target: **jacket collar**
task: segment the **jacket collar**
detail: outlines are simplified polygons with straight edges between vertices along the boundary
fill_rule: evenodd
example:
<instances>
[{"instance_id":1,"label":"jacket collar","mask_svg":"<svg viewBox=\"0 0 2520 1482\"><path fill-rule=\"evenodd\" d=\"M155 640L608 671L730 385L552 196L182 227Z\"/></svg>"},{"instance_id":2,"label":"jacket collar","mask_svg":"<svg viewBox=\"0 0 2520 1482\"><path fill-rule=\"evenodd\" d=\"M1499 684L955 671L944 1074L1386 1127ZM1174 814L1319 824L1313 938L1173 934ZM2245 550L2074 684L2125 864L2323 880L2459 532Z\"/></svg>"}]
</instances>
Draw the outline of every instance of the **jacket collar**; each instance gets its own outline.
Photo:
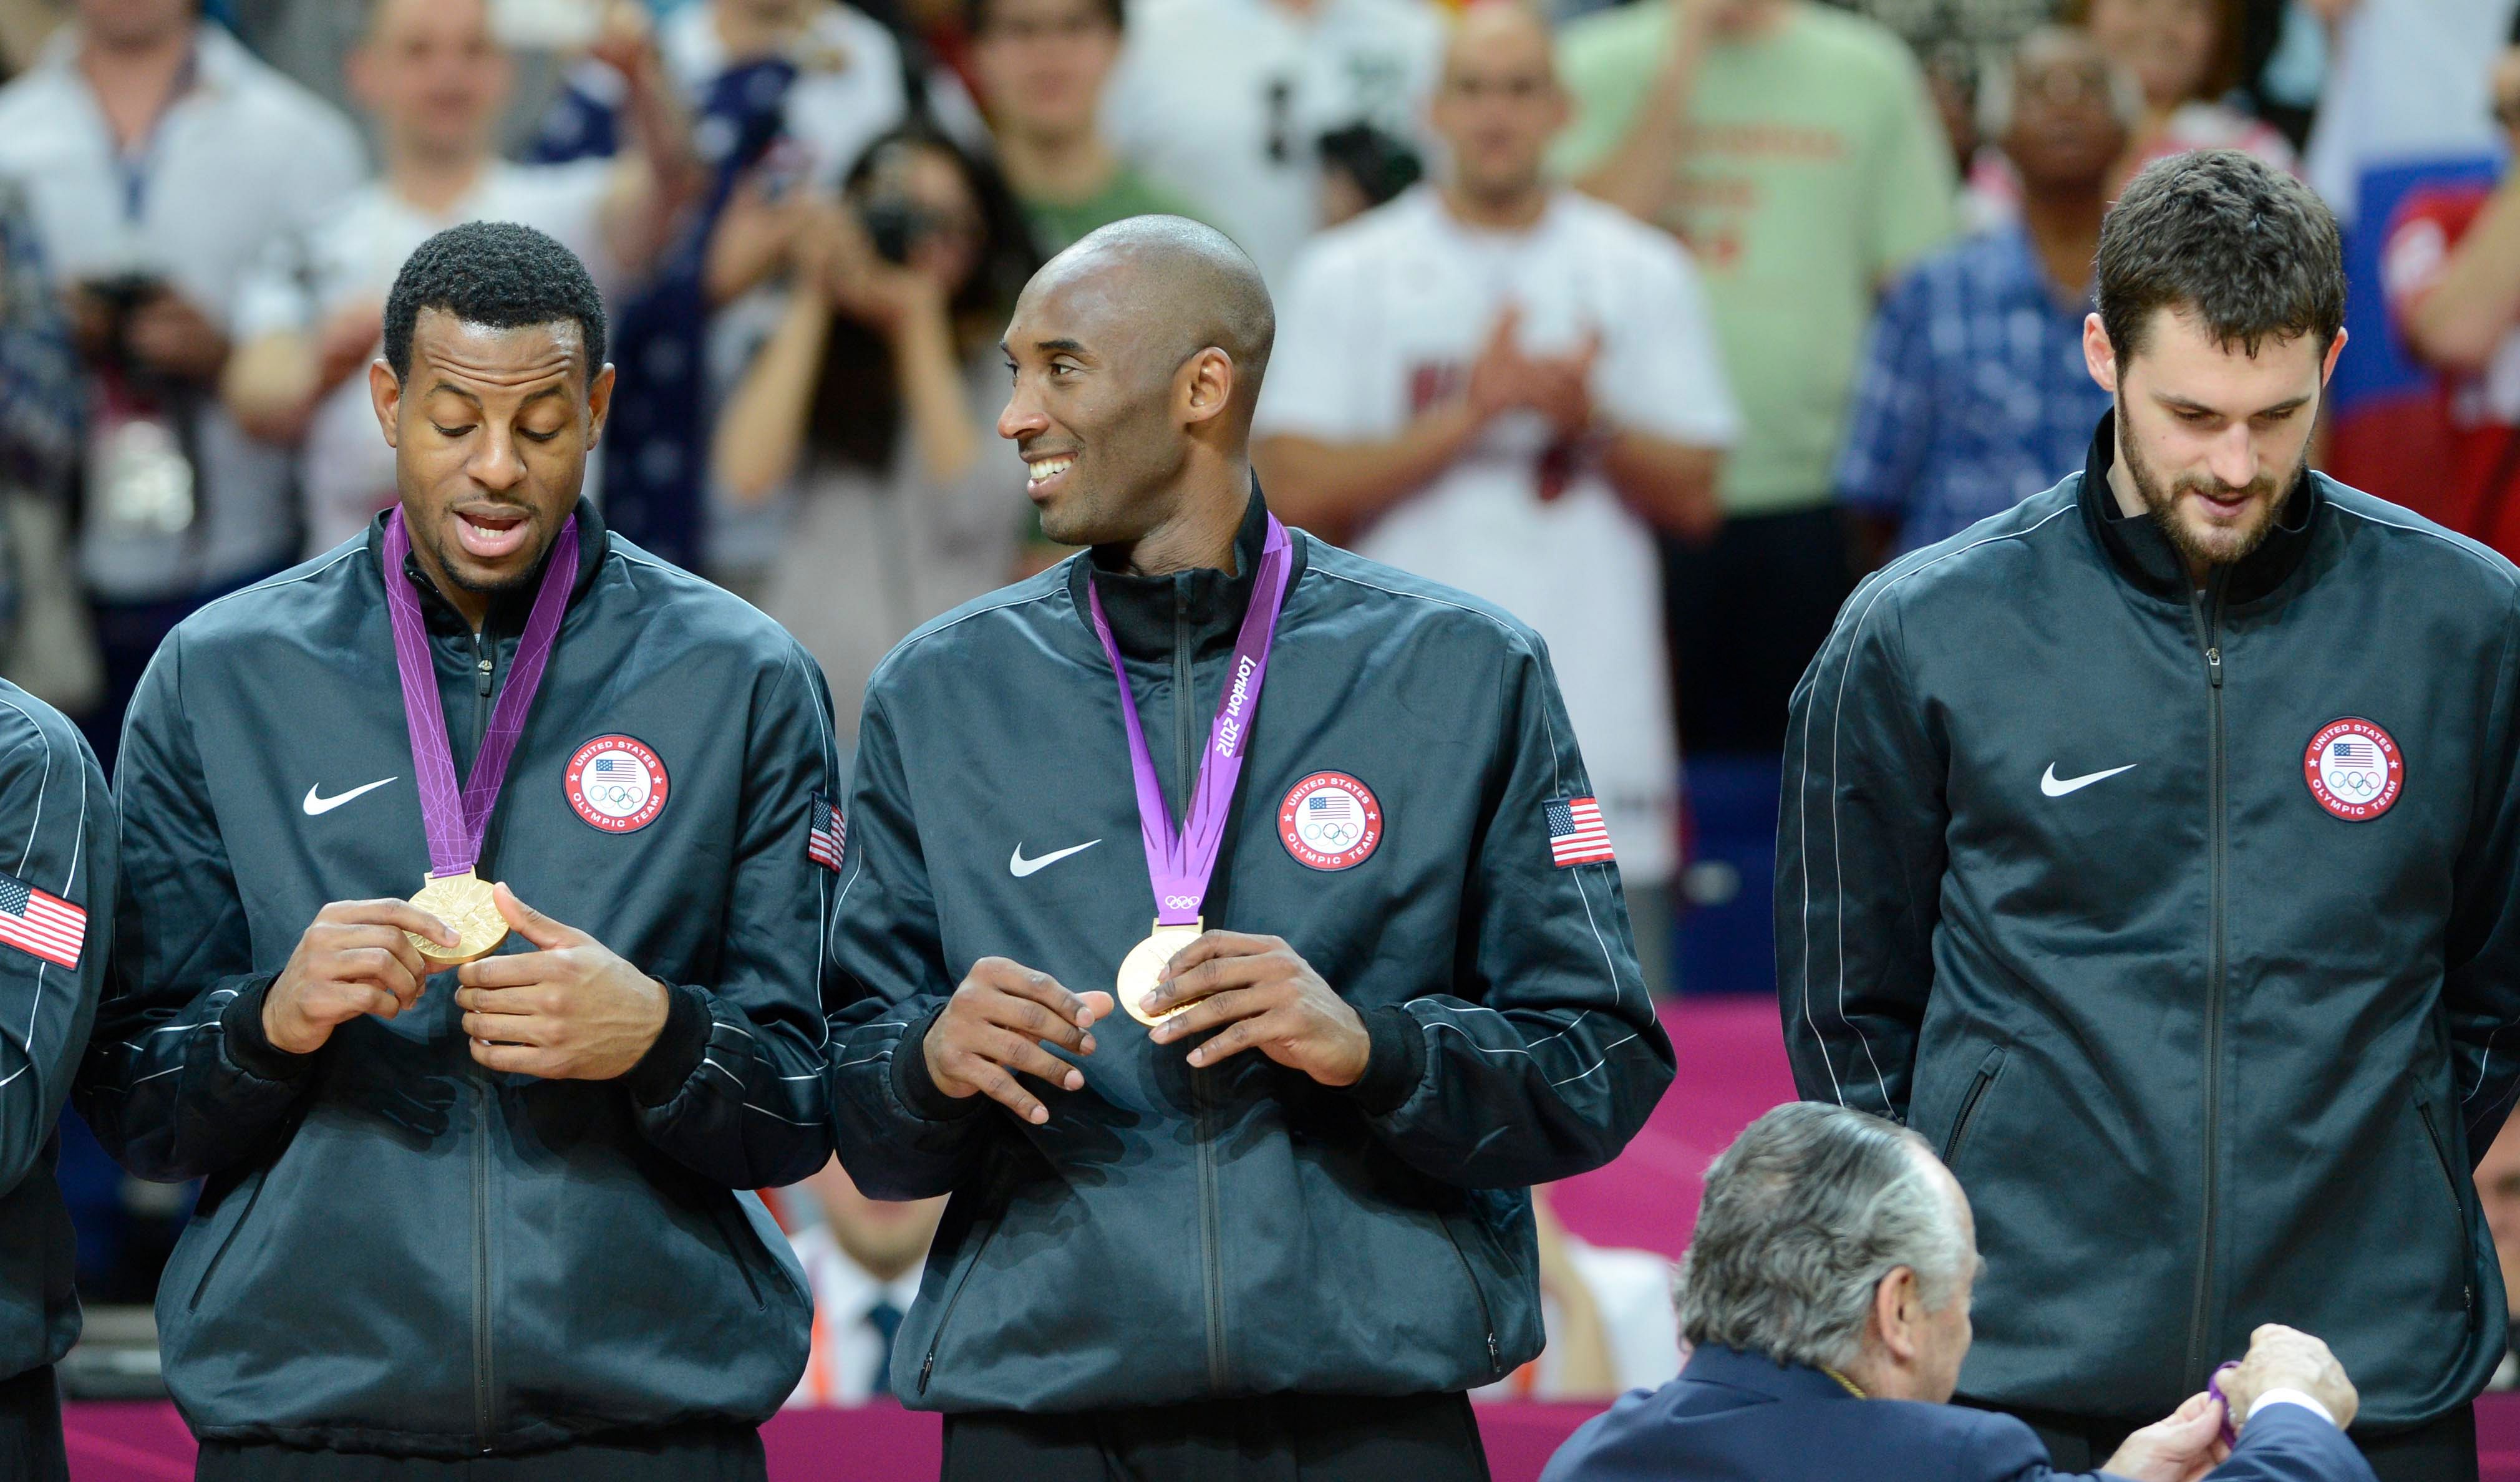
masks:
<instances>
[{"instance_id":1,"label":"jacket collar","mask_svg":"<svg viewBox=\"0 0 2520 1482\"><path fill-rule=\"evenodd\" d=\"M1719 1385L1781 1400L1855 1399L1848 1389L1825 1371L1805 1366L1781 1364L1764 1355L1712 1344L1696 1346L1680 1376L1685 1380Z\"/></svg>"},{"instance_id":2,"label":"jacket collar","mask_svg":"<svg viewBox=\"0 0 2520 1482\"><path fill-rule=\"evenodd\" d=\"M572 605L585 595L609 549L607 528L593 502L582 495L573 509L578 530L578 569L569 595ZM438 591L417 562L416 557L406 557L404 575L419 590L425 622L431 633L469 637L472 626ZM494 598L482 628L484 635L503 636L521 633L543 571L538 564L533 579ZM367 561L382 571L383 532L389 510L373 517L366 535Z\"/></svg>"},{"instance_id":3,"label":"jacket collar","mask_svg":"<svg viewBox=\"0 0 2520 1482\"><path fill-rule=\"evenodd\" d=\"M1116 644L1125 657L1155 660L1172 656L1179 623L1188 622L1198 655L1216 646L1229 646L1248 606L1266 534L1268 511L1255 477L1246 511L1234 544L1235 570L1198 568L1155 576L1140 576L1118 568L1118 552L1098 546L1070 564L1070 593L1080 612L1088 610L1087 581L1099 592Z\"/></svg>"},{"instance_id":4,"label":"jacket collar","mask_svg":"<svg viewBox=\"0 0 2520 1482\"><path fill-rule=\"evenodd\" d=\"M2107 478L2115 460L2114 410L2102 416L2088 451L2078 500L2088 527L2119 572L2141 591L2184 606L2192 590L2182 559L2149 516L2128 516L2120 510ZM2227 603L2241 604L2269 595L2285 582L2306 557L2326 503L2318 477L2305 472L2276 516L2274 527L2257 549L2226 572L2222 596Z\"/></svg>"}]
</instances>

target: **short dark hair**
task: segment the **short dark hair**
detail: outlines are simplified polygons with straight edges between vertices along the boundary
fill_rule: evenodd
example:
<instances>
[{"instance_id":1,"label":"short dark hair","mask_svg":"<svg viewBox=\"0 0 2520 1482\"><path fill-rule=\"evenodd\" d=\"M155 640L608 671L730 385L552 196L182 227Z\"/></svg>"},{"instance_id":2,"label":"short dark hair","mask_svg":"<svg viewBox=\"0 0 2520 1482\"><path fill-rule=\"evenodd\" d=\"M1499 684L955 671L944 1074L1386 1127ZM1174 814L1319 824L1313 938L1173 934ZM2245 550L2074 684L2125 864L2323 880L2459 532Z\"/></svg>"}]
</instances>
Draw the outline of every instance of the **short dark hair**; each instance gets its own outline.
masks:
<instances>
[{"instance_id":1,"label":"short dark hair","mask_svg":"<svg viewBox=\"0 0 2520 1482\"><path fill-rule=\"evenodd\" d=\"M2121 362L2138 354L2155 310L2169 306L2197 316L2218 343L2255 353L2262 341L2314 335L2323 354L2343 326L2346 288L2338 227L2326 204L2294 178L2235 150L2211 150L2172 156L2147 166L2130 182L2104 218L2096 256L2097 307L2111 345Z\"/></svg>"},{"instance_id":2,"label":"short dark hair","mask_svg":"<svg viewBox=\"0 0 2520 1482\"><path fill-rule=\"evenodd\" d=\"M427 240L406 261L395 278L384 311L384 357L399 379L410 375L413 334L418 316L425 308L444 311L464 322L498 330L574 321L579 326L590 378L606 363L608 324L602 299L583 264L567 247L542 232L511 222L476 222L450 228Z\"/></svg>"},{"instance_id":3,"label":"short dark hair","mask_svg":"<svg viewBox=\"0 0 2520 1482\"><path fill-rule=\"evenodd\" d=\"M964 0L963 10L966 33L974 39L982 36L988 28L994 0ZM1095 0L1096 5L1114 31L1125 31L1124 0Z\"/></svg>"}]
</instances>

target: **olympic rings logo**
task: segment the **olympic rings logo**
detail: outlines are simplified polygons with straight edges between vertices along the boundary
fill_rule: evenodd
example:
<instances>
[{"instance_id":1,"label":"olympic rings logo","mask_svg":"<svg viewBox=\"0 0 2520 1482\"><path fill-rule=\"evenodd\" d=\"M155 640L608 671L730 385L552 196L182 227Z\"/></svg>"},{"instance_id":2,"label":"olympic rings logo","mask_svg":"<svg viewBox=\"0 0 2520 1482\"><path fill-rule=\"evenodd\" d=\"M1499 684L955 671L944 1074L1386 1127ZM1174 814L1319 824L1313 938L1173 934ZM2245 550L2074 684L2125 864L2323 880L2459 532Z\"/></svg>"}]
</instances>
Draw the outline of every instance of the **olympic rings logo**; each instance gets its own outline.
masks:
<instances>
[{"instance_id":1,"label":"olympic rings logo","mask_svg":"<svg viewBox=\"0 0 2520 1482\"><path fill-rule=\"evenodd\" d=\"M604 785L587 784L583 789L589 801L599 805L608 805L630 810L644 799L645 787L634 788L623 784Z\"/></svg>"},{"instance_id":2,"label":"olympic rings logo","mask_svg":"<svg viewBox=\"0 0 2520 1482\"><path fill-rule=\"evenodd\" d=\"M1359 836L1362 831L1356 825L1334 822L1307 822L1301 830L1307 841L1318 844L1342 845Z\"/></svg>"},{"instance_id":3,"label":"olympic rings logo","mask_svg":"<svg viewBox=\"0 0 2520 1482\"><path fill-rule=\"evenodd\" d=\"M1182 895L1170 895L1162 898L1161 903L1166 910L1193 910L1200 904L1197 898Z\"/></svg>"},{"instance_id":4,"label":"olympic rings logo","mask_svg":"<svg viewBox=\"0 0 2520 1482\"><path fill-rule=\"evenodd\" d=\"M2359 796L2366 797L2378 791L2385 784L2385 780L2373 774L2362 772L2329 773L2327 780L2330 789L2354 793Z\"/></svg>"}]
</instances>

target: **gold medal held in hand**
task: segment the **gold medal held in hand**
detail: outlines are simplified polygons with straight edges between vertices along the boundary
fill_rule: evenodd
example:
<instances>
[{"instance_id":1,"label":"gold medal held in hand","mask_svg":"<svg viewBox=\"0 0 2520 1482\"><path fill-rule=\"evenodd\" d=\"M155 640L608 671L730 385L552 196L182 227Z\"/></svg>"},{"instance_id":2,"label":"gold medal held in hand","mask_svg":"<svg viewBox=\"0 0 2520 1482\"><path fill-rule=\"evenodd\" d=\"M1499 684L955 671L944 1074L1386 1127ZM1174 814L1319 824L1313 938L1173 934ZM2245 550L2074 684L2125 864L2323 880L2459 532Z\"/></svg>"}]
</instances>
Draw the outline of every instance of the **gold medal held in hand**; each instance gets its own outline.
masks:
<instances>
[{"instance_id":1,"label":"gold medal held in hand","mask_svg":"<svg viewBox=\"0 0 2520 1482\"><path fill-rule=\"evenodd\" d=\"M457 932L460 940L451 947L415 933L405 933L425 958L439 967L458 966L490 955L504 940L510 928L496 906L492 885L467 870L454 875L428 877L422 889L409 899L411 905L435 917Z\"/></svg>"},{"instance_id":2,"label":"gold medal held in hand","mask_svg":"<svg viewBox=\"0 0 2520 1482\"><path fill-rule=\"evenodd\" d=\"M1156 921L1150 934L1133 947L1122 961L1115 977L1115 995L1128 1013L1143 1024L1150 1026L1188 1007L1184 1005L1159 1014L1149 1014L1142 1006L1142 1001L1156 988L1158 975L1175 955L1202 932L1201 921L1194 920L1189 922L1169 925Z\"/></svg>"}]
</instances>

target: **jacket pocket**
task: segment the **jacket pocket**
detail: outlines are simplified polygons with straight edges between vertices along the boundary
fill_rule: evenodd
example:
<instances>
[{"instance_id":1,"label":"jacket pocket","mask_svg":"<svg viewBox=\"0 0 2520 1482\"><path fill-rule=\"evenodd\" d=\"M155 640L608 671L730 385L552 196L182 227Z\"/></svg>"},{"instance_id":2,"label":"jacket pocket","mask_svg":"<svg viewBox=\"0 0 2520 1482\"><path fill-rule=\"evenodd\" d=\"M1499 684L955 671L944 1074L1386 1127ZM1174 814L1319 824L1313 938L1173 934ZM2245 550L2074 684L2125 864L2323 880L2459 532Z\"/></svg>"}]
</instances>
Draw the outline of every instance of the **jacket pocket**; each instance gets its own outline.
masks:
<instances>
[{"instance_id":1,"label":"jacket pocket","mask_svg":"<svg viewBox=\"0 0 2520 1482\"><path fill-rule=\"evenodd\" d=\"M270 1180L271 1169L267 1166L254 1175L254 1185L237 1218L203 1269L187 1303L187 1312L198 1312L210 1282L239 1237L249 1223Z\"/></svg>"},{"instance_id":2,"label":"jacket pocket","mask_svg":"<svg viewBox=\"0 0 2520 1482\"><path fill-rule=\"evenodd\" d=\"M1962 1099L1951 1131L1940 1151L1941 1160L1947 1169L1956 1169L1958 1155L1985 1098L2002 1069L2006 1058L2005 1051L1999 1047L1990 1051L1975 1073Z\"/></svg>"},{"instance_id":3,"label":"jacket pocket","mask_svg":"<svg viewBox=\"0 0 2520 1482\"><path fill-rule=\"evenodd\" d=\"M2414 1104L2438 1167L2443 1175L2445 1190L2449 1198L2453 1218L2460 1232L2463 1270L2472 1268L2475 1255L2471 1229L2453 1158L2447 1139L2431 1104L2419 1097ZM2474 1284L2472 1279L2463 1281L2462 1300L2473 1327L2475 1315Z\"/></svg>"},{"instance_id":4,"label":"jacket pocket","mask_svg":"<svg viewBox=\"0 0 2520 1482\"><path fill-rule=\"evenodd\" d=\"M766 1311L768 1305L752 1267L752 1262L746 1259L745 1246L750 1242L748 1229L740 1233L729 1224L729 1216L736 1212L733 1196L729 1194L711 1201L710 1218L730 1260L738 1271L756 1311Z\"/></svg>"},{"instance_id":5,"label":"jacket pocket","mask_svg":"<svg viewBox=\"0 0 2520 1482\"><path fill-rule=\"evenodd\" d=\"M1006 1223L1002 1216L993 1222L974 1247L971 1259L965 1267L942 1310L927 1349L922 1358L917 1383L917 1393L926 1394L942 1343L947 1334L964 1292L978 1270L989 1246Z\"/></svg>"},{"instance_id":6,"label":"jacket pocket","mask_svg":"<svg viewBox=\"0 0 2520 1482\"><path fill-rule=\"evenodd\" d=\"M1475 1297L1484 1330L1484 1358L1490 1379L1502 1377L1505 1372L1502 1348L1493 1308L1486 1290L1477 1278L1476 1270L1462 1246L1450 1219L1439 1214L1436 1219L1461 1265L1462 1273Z\"/></svg>"}]
</instances>

